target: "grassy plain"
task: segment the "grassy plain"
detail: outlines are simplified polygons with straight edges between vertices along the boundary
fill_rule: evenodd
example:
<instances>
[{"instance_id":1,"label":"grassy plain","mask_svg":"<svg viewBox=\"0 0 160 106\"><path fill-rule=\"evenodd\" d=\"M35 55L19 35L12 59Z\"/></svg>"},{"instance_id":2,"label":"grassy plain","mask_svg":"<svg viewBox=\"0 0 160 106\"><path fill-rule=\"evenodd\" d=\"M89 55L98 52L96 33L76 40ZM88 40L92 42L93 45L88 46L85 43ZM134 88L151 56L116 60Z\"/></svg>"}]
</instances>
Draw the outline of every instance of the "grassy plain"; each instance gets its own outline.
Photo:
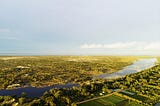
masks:
<instances>
[{"instance_id":1,"label":"grassy plain","mask_svg":"<svg viewBox=\"0 0 160 106\"><path fill-rule=\"evenodd\" d=\"M106 97L99 99L98 99L91 101L80 104L77 106L144 106L141 104L139 104L133 101L130 101L124 98L120 97L116 95L112 95L107 97Z\"/></svg>"}]
</instances>

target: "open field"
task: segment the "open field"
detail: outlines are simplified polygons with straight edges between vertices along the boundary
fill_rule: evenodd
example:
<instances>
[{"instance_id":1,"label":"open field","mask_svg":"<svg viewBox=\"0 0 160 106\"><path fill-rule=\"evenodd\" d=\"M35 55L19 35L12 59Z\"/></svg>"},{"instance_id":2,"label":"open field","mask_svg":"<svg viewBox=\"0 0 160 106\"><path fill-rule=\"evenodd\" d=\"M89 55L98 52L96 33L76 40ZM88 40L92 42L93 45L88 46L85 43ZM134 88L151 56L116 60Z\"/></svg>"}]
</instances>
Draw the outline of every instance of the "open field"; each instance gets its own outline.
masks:
<instances>
[{"instance_id":1,"label":"open field","mask_svg":"<svg viewBox=\"0 0 160 106\"><path fill-rule=\"evenodd\" d=\"M106 97L99 99L98 99L91 101L80 104L77 106L144 106L133 101L130 101L126 99L115 95L111 95L111 96Z\"/></svg>"},{"instance_id":2,"label":"open field","mask_svg":"<svg viewBox=\"0 0 160 106\"><path fill-rule=\"evenodd\" d=\"M131 94L123 92L119 92L122 94L126 95L130 97L138 100L144 102L151 99L148 98L150 97L146 97L142 95L139 95L135 93L136 94Z\"/></svg>"}]
</instances>

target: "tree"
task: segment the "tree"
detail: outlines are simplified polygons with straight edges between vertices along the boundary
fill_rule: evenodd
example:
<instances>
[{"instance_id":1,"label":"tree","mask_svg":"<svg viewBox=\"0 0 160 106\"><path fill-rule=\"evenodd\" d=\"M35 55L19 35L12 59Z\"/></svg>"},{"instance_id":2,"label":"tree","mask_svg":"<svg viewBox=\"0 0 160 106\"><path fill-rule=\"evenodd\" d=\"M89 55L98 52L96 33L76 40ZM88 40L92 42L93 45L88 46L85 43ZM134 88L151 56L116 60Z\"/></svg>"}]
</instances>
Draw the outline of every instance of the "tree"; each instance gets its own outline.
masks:
<instances>
[{"instance_id":1,"label":"tree","mask_svg":"<svg viewBox=\"0 0 160 106\"><path fill-rule=\"evenodd\" d=\"M48 96L50 97L45 98L45 101L47 105L52 106L56 106L56 104L54 102L54 97L52 96Z\"/></svg>"},{"instance_id":2,"label":"tree","mask_svg":"<svg viewBox=\"0 0 160 106\"><path fill-rule=\"evenodd\" d=\"M21 104L21 105L25 103L26 102L26 98L21 97L21 98L18 99L19 104Z\"/></svg>"},{"instance_id":3,"label":"tree","mask_svg":"<svg viewBox=\"0 0 160 106\"><path fill-rule=\"evenodd\" d=\"M35 99L28 105L31 106L44 106L44 102L40 99Z\"/></svg>"},{"instance_id":4,"label":"tree","mask_svg":"<svg viewBox=\"0 0 160 106\"><path fill-rule=\"evenodd\" d=\"M28 95L24 92L22 92L21 95L21 97L26 98L27 96Z\"/></svg>"}]
</instances>

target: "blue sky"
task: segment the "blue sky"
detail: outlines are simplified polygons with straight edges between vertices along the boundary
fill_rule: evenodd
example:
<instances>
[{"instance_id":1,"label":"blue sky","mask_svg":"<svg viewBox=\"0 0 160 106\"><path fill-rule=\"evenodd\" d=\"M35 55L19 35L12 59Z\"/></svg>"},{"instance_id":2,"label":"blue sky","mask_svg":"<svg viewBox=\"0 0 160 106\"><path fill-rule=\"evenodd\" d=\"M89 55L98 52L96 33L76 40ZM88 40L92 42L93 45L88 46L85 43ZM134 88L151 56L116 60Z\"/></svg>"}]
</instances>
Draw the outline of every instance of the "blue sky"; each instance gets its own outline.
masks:
<instances>
[{"instance_id":1,"label":"blue sky","mask_svg":"<svg viewBox=\"0 0 160 106\"><path fill-rule=\"evenodd\" d=\"M38 54L73 55L137 55L159 55L160 51L160 1L158 0L95 0L0 0L0 53L27 53Z\"/></svg>"}]
</instances>

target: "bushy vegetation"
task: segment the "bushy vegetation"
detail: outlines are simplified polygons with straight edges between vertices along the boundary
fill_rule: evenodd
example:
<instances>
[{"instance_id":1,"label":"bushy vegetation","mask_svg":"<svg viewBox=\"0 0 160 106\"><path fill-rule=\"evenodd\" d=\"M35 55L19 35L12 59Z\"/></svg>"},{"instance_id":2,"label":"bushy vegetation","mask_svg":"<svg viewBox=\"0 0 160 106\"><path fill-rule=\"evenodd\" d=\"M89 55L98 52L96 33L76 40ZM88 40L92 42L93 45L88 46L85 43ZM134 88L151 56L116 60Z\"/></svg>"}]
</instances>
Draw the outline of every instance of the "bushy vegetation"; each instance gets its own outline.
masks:
<instances>
[{"instance_id":1,"label":"bushy vegetation","mask_svg":"<svg viewBox=\"0 0 160 106\"><path fill-rule=\"evenodd\" d=\"M0 57L0 89L9 87L16 86L11 84L20 84L21 88L23 86L34 86L39 87L52 85L56 84L67 83L80 83L89 80L91 80L94 75L97 75L103 73L110 73L116 71L117 71L130 64L138 58L136 57L130 57L110 56L103 57L99 56L41 56L33 57Z\"/></svg>"},{"instance_id":2,"label":"bushy vegetation","mask_svg":"<svg viewBox=\"0 0 160 106\"><path fill-rule=\"evenodd\" d=\"M77 68L81 71L83 65L75 65L86 62L87 66L91 68L91 69L84 68L84 73L78 73L80 77L76 77L78 81L81 80L80 87L74 87L71 89L63 88L65 89L51 89L50 91L46 91L42 97L36 98L29 98L23 93L21 97L11 96L0 96L0 103L4 106L9 106L15 104L19 106L76 106L76 104L83 106L87 105L92 104L93 106L99 104L98 106L102 106L100 104L108 104L120 106L143 106L153 105L160 102L160 63L149 69L133 74L125 76L125 77L112 80L98 79L94 80L90 78L86 79L80 75L83 75L89 77L90 73L87 73L93 69L100 69L99 71L103 73L103 69L109 69L114 67L108 67L111 65L110 59L115 61L112 64L120 64L122 65L116 65L120 67L128 64L132 64L131 63L138 58L133 57L129 59L126 57L124 57L87 57L91 59L85 59L78 57L56 57L47 57L24 59L25 58L14 60L7 60L5 67L9 65L10 61L16 62L14 63L14 67L21 66L27 67L23 69L19 69L16 74L12 72L13 76L20 73L24 72L33 72L28 76L35 76L36 81L45 82L48 84L48 80L39 80L38 76L36 77L36 72L39 76L45 72L51 73L44 68L42 68L49 65L46 65L53 62L57 64L55 66L51 64L52 68L57 66L57 70L62 70L55 72L51 72L55 74L61 72L63 72L62 76L65 75L64 72L70 75L71 72L75 72L73 70L69 71L65 71L60 69L71 67L68 69ZM95 100L82 104L79 102L86 100L104 95L112 95L107 97ZM7 70L6 72L2 69L1 75L10 75ZM32 65L25 65L26 63L31 64L31 60L34 61L35 67ZM126 59L126 62L119 63L122 58ZM59 78L69 81L68 78L63 77L59 76ZM105 65L106 59L108 59L107 63L105 68L99 68ZM64 65L70 61L73 64ZM9 72L14 70L16 68L10 68ZM21 76L18 80L18 81L23 79L23 76ZM18 62L22 62L23 60L25 64L21 64ZM100 67L94 65L99 63ZM62 64L62 66L57 63L58 61ZM6 81L4 79L0 81ZM126 92L120 92L124 90ZM46 62L50 60L49 63ZM37 69L40 65L41 67ZM30 70L34 68L35 70ZM37 86L42 86L41 84ZM2 67L2 63L0 63ZM73 73L73 75L75 74L77 73ZM16 77L12 77L13 79ZM114 91L119 90L121 91Z\"/></svg>"}]
</instances>

